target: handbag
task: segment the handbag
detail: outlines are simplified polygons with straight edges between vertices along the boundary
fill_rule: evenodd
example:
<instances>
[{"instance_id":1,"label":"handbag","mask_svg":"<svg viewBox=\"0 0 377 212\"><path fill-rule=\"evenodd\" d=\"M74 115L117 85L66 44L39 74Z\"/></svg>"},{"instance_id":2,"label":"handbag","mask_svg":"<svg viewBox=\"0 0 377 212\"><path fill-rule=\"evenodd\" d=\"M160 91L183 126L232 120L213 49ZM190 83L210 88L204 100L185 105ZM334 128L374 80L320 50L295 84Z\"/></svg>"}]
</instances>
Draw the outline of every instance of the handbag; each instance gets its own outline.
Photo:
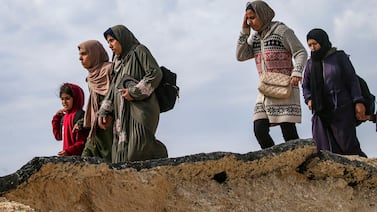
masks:
<instances>
[{"instance_id":1,"label":"handbag","mask_svg":"<svg viewBox=\"0 0 377 212\"><path fill-rule=\"evenodd\" d=\"M280 73L272 72L268 72L265 63L263 56L263 39L261 39L261 64L263 71L261 75L259 80L258 87L259 92L269 97L283 99L288 98L291 94L292 88L290 83L291 79L290 76Z\"/></svg>"},{"instance_id":2,"label":"handbag","mask_svg":"<svg viewBox=\"0 0 377 212\"><path fill-rule=\"evenodd\" d=\"M287 98L291 95L292 88L290 82L290 76L280 73L271 72L267 72L265 71L261 76L259 80L258 88L259 92L269 97L282 99Z\"/></svg>"}]
</instances>

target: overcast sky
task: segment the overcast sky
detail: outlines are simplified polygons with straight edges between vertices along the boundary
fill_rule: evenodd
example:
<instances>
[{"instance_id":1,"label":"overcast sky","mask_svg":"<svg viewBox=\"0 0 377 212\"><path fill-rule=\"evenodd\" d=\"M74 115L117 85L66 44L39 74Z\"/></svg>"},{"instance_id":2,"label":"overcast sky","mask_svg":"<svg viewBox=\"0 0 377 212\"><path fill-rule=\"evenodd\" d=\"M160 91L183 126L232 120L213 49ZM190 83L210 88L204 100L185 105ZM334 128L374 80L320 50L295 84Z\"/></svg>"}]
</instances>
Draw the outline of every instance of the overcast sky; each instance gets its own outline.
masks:
<instances>
[{"instance_id":1,"label":"overcast sky","mask_svg":"<svg viewBox=\"0 0 377 212\"><path fill-rule=\"evenodd\" d=\"M178 74L178 83L181 89L181 97L174 110L167 113L161 114L157 137L166 144L171 158L199 153L220 151L242 153L261 150L252 132L252 117L255 99L257 94L257 74L254 60L239 63L235 57L236 43L241 27L246 1L214 0L157 0L153 1L141 0L136 1L126 0L91 1L75 0L3 0L0 5L0 81L0 144L0 177L15 172L35 156L55 156L62 148L62 143L55 140L52 133L51 122L52 116L61 106L57 91L63 82L71 82L80 85L88 95L85 79L87 72L79 63L77 44L90 39L100 40L111 57L111 53L102 35L105 30L113 25L122 24L128 27L142 43L148 47L160 65L166 66ZM274 20L282 21L293 29L306 48L306 33L313 28L320 27L327 31L334 46L344 50L348 53L357 71L370 85L370 89L377 94L377 77L375 65L377 44L377 12L377 0L356 1L328 0L307 1L299 0L272 0L267 1L276 13ZM377 157L377 141L374 123L365 123L357 130L363 151L370 157ZM303 115L301 124L297 125L300 137L311 138L311 115L305 104L302 104ZM270 130L277 144L283 143L280 128L275 127Z\"/></svg>"}]
</instances>

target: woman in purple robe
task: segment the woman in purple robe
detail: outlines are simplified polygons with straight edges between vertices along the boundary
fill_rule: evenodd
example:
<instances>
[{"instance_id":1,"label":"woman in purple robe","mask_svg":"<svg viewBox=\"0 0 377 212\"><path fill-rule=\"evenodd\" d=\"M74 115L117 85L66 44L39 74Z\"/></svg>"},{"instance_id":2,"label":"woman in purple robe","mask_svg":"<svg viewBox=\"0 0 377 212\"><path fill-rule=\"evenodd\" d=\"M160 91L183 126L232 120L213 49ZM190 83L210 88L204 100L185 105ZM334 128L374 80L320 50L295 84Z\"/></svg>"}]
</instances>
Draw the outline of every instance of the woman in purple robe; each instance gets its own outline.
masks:
<instances>
[{"instance_id":1,"label":"woman in purple robe","mask_svg":"<svg viewBox=\"0 0 377 212\"><path fill-rule=\"evenodd\" d=\"M306 66L302 85L305 102L312 111L312 128L313 138L316 142L317 150L327 150L338 154L367 156L361 150L359 141L356 136L356 128L355 123L356 119L361 120L368 119L365 115L365 107L363 103L364 100L361 93L359 82L352 64L344 51L339 51L333 47L326 32L321 29L313 29L307 35L307 42L311 52L311 56L308 60Z\"/></svg>"}]
</instances>

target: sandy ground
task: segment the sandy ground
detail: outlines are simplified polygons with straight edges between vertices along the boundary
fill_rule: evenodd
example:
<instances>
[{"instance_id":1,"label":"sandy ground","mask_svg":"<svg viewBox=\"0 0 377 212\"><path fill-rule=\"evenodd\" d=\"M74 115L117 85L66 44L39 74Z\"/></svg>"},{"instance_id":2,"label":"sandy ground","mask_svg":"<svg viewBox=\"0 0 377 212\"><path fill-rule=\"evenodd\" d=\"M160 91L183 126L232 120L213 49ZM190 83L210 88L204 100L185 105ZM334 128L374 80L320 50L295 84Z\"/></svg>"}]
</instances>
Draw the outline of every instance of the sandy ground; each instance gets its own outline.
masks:
<instances>
[{"instance_id":1,"label":"sandy ground","mask_svg":"<svg viewBox=\"0 0 377 212\"><path fill-rule=\"evenodd\" d=\"M365 167L344 165L333 161L315 161L308 164L309 170L304 173L298 171L298 167L307 160L308 155L313 153L314 147L305 147L293 151L285 152L277 156L251 161L241 161L232 156L228 156L218 160L189 163L184 163L177 166L162 166L138 171L131 168L119 170L111 169L105 164L96 165L63 163L57 164L48 163L17 188L1 195L0 200L0 211L58 211L188 211L339 211L377 211L377 184L376 176L366 171ZM347 159L362 161L371 166L377 167L377 159L364 159L350 155Z\"/></svg>"}]
</instances>

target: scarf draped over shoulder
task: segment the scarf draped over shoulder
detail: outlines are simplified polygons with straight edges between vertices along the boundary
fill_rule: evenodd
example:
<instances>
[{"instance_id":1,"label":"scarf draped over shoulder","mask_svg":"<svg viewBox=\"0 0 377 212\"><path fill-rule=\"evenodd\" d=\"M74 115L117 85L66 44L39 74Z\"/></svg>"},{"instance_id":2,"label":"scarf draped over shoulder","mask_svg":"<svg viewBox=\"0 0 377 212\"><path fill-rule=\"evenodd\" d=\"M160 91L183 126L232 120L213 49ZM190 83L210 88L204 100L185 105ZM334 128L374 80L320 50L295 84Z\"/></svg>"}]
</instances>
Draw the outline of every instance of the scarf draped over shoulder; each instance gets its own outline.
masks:
<instances>
[{"instance_id":1,"label":"scarf draped over shoulder","mask_svg":"<svg viewBox=\"0 0 377 212\"><path fill-rule=\"evenodd\" d=\"M331 51L332 45L327 34L324 30L320 29L312 29L307 35L307 40L312 39L317 41L320 45L320 49L315 51L311 51L311 61L312 59L311 68L311 73L310 84L312 96L311 98L312 102L313 112L319 115L323 122L326 124L330 123L333 117L333 113L331 104L326 94L324 82L323 71L323 60Z\"/></svg>"},{"instance_id":2,"label":"scarf draped over shoulder","mask_svg":"<svg viewBox=\"0 0 377 212\"><path fill-rule=\"evenodd\" d=\"M103 46L99 41L93 40L89 40L79 44L78 48L83 50L87 52L91 67L87 69L88 73L87 79L89 90L90 95L88 100L87 107L84 119L84 127L91 127L91 132L89 136L91 136L96 120L96 114L99 109L98 95L104 96L107 94L109 87L111 83L111 64L107 53Z\"/></svg>"}]
</instances>

